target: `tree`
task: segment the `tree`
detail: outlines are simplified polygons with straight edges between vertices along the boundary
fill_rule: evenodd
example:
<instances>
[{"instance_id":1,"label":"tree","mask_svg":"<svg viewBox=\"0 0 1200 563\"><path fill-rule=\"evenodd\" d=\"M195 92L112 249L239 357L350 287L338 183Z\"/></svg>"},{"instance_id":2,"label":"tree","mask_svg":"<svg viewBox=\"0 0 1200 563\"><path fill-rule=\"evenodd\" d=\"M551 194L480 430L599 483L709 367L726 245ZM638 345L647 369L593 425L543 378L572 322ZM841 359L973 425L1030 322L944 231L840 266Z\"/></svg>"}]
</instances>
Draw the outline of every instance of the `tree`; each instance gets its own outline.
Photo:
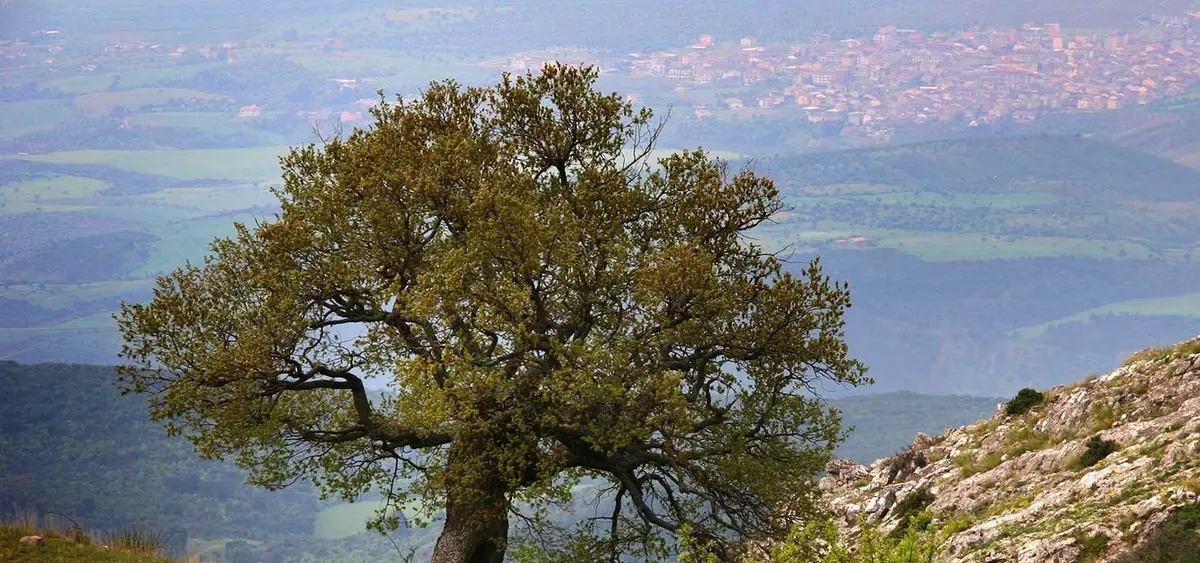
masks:
<instances>
[{"instance_id":1,"label":"tree","mask_svg":"<svg viewBox=\"0 0 1200 563\"><path fill-rule=\"evenodd\" d=\"M398 525L397 507L416 501L445 512L433 562L501 562L507 547L511 514L523 535L553 545L585 545L595 559L672 549L671 534L685 524L693 535L730 551L744 538L786 533L780 512L801 513L840 433L838 416L816 394L823 382L856 385L868 382L862 365L848 357L842 333L849 288L824 276L816 259L793 275L784 260L755 246L746 233L782 209L773 181L746 170L736 174L698 149L649 161L658 130L648 109L635 112L620 96L595 92L595 69L552 65L486 89L434 82L419 100L380 101L372 128L293 150L281 160L284 184L274 190L283 208L277 218L214 241L203 265L188 264L159 280L150 304L124 304L117 320L124 337L123 391L150 394L152 416L190 438L204 457L235 457L258 485L274 488L308 477L329 493L353 500L378 486L390 502L371 525L382 531ZM605 483L610 512L569 527L548 522L545 507L567 498L582 478ZM372 378L386 384L389 393L374 393L366 387Z\"/></svg>"}]
</instances>

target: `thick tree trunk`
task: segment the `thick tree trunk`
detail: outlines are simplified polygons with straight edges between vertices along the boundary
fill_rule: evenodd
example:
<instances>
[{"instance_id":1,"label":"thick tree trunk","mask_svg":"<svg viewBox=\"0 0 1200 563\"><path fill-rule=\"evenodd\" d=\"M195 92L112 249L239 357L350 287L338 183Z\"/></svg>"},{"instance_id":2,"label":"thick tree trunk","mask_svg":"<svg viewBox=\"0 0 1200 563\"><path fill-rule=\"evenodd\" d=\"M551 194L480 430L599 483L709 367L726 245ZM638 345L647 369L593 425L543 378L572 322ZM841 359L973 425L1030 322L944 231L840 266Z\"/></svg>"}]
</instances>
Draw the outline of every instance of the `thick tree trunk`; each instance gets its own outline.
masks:
<instances>
[{"instance_id":1,"label":"thick tree trunk","mask_svg":"<svg viewBox=\"0 0 1200 563\"><path fill-rule=\"evenodd\" d=\"M463 454L452 445L447 469L448 477L453 477L455 481L448 485L446 513L443 529L436 544L430 563L503 563L507 545L509 500L503 482L496 473L495 464L476 459L468 461Z\"/></svg>"}]
</instances>

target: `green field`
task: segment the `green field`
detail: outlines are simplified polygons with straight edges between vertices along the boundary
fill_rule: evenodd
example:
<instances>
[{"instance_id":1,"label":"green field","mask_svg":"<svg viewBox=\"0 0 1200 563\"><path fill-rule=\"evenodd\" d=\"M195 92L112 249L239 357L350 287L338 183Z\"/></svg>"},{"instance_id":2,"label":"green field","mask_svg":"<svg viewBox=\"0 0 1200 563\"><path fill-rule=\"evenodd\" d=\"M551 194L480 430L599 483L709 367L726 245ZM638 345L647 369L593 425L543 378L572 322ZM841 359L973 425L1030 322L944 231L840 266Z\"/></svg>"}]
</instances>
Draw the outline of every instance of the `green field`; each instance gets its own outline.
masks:
<instances>
[{"instance_id":1,"label":"green field","mask_svg":"<svg viewBox=\"0 0 1200 563\"><path fill-rule=\"evenodd\" d=\"M50 177L40 178L0 185L0 214L13 213L89 210L90 206L73 203L61 203L54 200L86 198L109 186L105 182L92 178L64 175L55 175Z\"/></svg>"},{"instance_id":2,"label":"green field","mask_svg":"<svg viewBox=\"0 0 1200 563\"><path fill-rule=\"evenodd\" d=\"M10 299L22 300L40 308L51 310L59 310L72 308L82 303L93 300L111 298L141 290L147 290L153 286L152 280L111 281L80 284L9 284L0 286L0 297Z\"/></svg>"},{"instance_id":3,"label":"green field","mask_svg":"<svg viewBox=\"0 0 1200 563\"><path fill-rule=\"evenodd\" d=\"M1170 297L1132 300L1107 304L1072 315L1014 331L1023 339L1037 338L1053 326L1075 322L1089 322L1094 316L1115 315L1182 316L1186 316L1200 318L1200 292Z\"/></svg>"},{"instance_id":4,"label":"green field","mask_svg":"<svg viewBox=\"0 0 1200 563\"><path fill-rule=\"evenodd\" d=\"M163 82L182 79L213 68L219 68L223 63L206 63L183 65L172 63L164 64L160 61L159 66L150 66L117 70L109 72L94 72L74 75L45 81L44 85L56 88L71 95L81 95L106 91L115 77L120 77L119 87L124 89L157 87ZM146 65L151 65L151 61L146 61Z\"/></svg>"},{"instance_id":5,"label":"green field","mask_svg":"<svg viewBox=\"0 0 1200 563\"><path fill-rule=\"evenodd\" d=\"M1100 258L1146 258L1151 254L1146 247L1133 243L1098 241L1080 238L1056 237L999 237L968 234L928 233L915 233L909 235L881 236L877 241L878 247L899 249L929 261L974 260L988 260L1064 256L1076 256Z\"/></svg>"},{"instance_id":6,"label":"green field","mask_svg":"<svg viewBox=\"0 0 1200 563\"><path fill-rule=\"evenodd\" d=\"M288 146L268 146L251 148L231 149L164 150L138 151L103 150L65 151L40 155L25 155L16 157L36 162L72 164L101 164L140 173L167 176L179 180L224 179L243 182L255 182L260 181L277 182L280 174L278 158L288 152Z\"/></svg>"},{"instance_id":7,"label":"green field","mask_svg":"<svg viewBox=\"0 0 1200 563\"><path fill-rule=\"evenodd\" d=\"M383 501L370 501L366 502L345 503L326 508L317 514L314 529L314 537L318 539L340 539L364 533L366 523L376 517L376 513L383 505ZM421 517L428 520L428 516L422 509L420 503L413 501L402 507L401 511L411 518Z\"/></svg>"},{"instance_id":8,"label":"green field","mask_svg":"<svg viewBox=\"0 0 1200 563\"><path fill-rule=\"evenodd\" d=\"M156 245L150 258L142 267L130 273L134 277L145 277L159 275L169 272L183 265L185 261L199 262L208 252L208 245L215 238L234 234L234 222L241 222L252 226L259 216L247 213L235 213L221 216L206 217L160 226L150 232L161 239Z\"/></svg>"},{"instance_id":9,"label":"green field","mask_svg":"<svg viewBox=\"0 0 1200 563\"><path fill-rule=\"evenodd\" d=\"M115 107L123 107L130 110L135 110L146 105L157 105L164 104L173 99L220 99L222 96L202 91L178 88L164 88L159 87L86 93L73 99L76 109L85 114L99 116L108 115Z\"/></svg>"},{"instance_id":10,"label":"green field","mask_svg":"<svg viewBox=\"0 0 1200 563\"><path fill-rule=\"evenodd\" d=\"M73 109L69 102L51 99L7 102L0 102L0 140L15 139L28 134L35 133L48 129L56 124L70 120L74 115Z\"/></svg>"},{"instance_id":11,"label":"green field","mask_svg":"<svg viewBox=\"0 0 1200 563\"><path fill-rule=\"evenodd\" d=\"M941 207L1010 209L1054 203L1061 198L1045 192L1023 192L1000 194L985 194L921 191L888 191L881 193L862 193L851 195L830 195L824 196L802 195L789 195L784 197L788 204L797 206L840 202L859 203L871 203L887 205L908 205ZM841 191L838 186L830 186L837 194ZM856 189L852 187L846 191Z\"/></svg>"}]
</instances>

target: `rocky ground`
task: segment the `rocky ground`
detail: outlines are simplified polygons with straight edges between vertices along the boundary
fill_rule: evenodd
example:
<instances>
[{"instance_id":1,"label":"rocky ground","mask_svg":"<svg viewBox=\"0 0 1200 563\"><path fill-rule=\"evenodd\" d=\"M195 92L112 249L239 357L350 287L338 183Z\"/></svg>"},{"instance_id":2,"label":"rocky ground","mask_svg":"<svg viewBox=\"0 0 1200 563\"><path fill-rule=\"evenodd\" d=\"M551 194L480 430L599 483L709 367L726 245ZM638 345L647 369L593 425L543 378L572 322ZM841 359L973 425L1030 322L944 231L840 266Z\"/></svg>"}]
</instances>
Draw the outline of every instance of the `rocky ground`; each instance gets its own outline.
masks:
<instances>
[{"instance_id":1,"label":"rocky ground","mask_svg":"<svg viewBox=\"0 0 1200 563\"><path fill-rule=\"evenodd\" d=\"M820 486L840 519L843 534L856 536L861 518L889 532L920 510L931 509L936 519L969 518L970 526L949 538L940 557L942 561L1041 563L1110 562L1147 540L1173 511L1196 501L1200 488L1200 342L1200 337L1169 348L1142 351L1113 373L1045 391L1043 401L1024 414L1006 415L1002 404L994 417L932 437L919 434L908 450L866 466L836 459Z\"/></svg>"}]
</instances>

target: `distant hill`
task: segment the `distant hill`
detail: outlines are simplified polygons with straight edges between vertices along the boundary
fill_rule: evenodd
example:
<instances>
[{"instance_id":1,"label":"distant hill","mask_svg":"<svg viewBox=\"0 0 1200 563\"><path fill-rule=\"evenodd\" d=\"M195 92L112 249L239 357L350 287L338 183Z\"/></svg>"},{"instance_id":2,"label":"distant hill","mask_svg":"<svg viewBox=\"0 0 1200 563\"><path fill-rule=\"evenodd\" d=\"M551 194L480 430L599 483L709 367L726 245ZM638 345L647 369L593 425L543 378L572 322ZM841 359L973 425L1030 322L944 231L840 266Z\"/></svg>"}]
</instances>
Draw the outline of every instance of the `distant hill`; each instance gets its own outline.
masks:
<instances>
[{"instance_id":1,"label":"distant hill","mask_svg":"<svg viewBox=\"0 0 1200 563\"><path fill-rule=\"evenodd\" d=\"M1058 0L1050 3L1037 0L844 0L834 3L815 0L737 2L665 0L582 0L564 4L547 0L534 0L515 3L492 0L462 0L453 6L477 10L476 16L445 21L430 18L407 27L398 25L348 36L349 40L368 44L389 35L395 42L489 52L567 45L616 50L683 47L702 34L715 34L722 42L752 35L764 41L795 41L817 31L846 35L866 34L885 24L922 29L959 28L977 24L1018 26L1026 22L1057 22L1066 26L1093 29L1109 29L1134 26L1139 18L1156 13L1179 15L1196 4L1189 0L1161 0L1147 3L1122 0ZM270 0L264 2L208 1L122 0L93 6L60 0L38 1L38 10L10 7L16 16L8 18L25 30L53 27L74 32L94 25L98 31L151 31L183 38L220 34L226 39L251 37L272 26L289 25L303 27L306 22L344 20L344 13L429 8L429 2L368 0L349 7L307 0L298 2Z\"/></svg>"},{"instance_id":2,"label":"distant hill","mask_svg":"<svg viewBox=\"0 0 1200 563\"><path fill-rule=\"evenodd\" d=\"M326 505L318 501L313 487L302 483L279 492L269 492L242 484L246 474L225 463L201 461L183 438L168 438L160 427L147 419L145 397L120 395L112 384L114 375L112 367L52 364L24 365L0 361L0 452L0 516L11 506L68 514L87 529L110 529L132 526L190 539L191 547L218 545L237 539L251 542L259 553L273 552L279 562L295 561L305 553L354 553L356 557L387 556L392 546L375 535L361 535L338 541L312 540L316 516ZM986 416L994 409L996 399L928 396L909 393L840 398L831 404L845 412L845 423L857 428L837 455L866 461L894 453L918 432L933 433Z\"/></svg>"}]
</instances>

